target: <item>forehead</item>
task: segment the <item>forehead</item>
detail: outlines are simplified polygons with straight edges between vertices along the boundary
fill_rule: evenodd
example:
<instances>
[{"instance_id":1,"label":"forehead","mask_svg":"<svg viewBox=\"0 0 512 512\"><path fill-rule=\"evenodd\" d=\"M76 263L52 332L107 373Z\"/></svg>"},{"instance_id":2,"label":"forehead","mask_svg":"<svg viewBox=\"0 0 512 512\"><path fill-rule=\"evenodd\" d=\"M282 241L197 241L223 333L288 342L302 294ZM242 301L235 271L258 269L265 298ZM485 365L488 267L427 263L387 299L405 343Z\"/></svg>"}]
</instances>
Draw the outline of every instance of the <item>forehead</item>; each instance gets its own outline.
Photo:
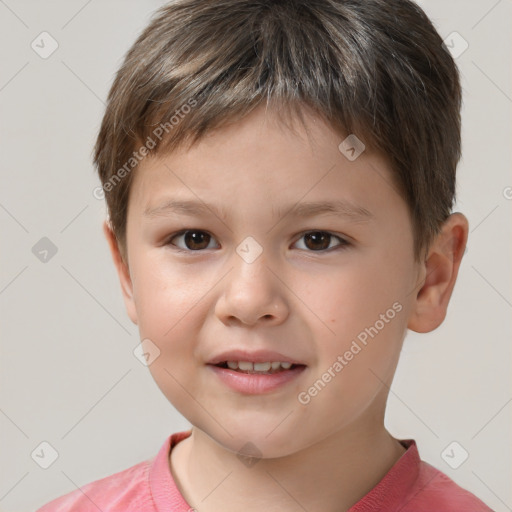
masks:
<instances>
[{"instance_id":1,"label":"forehead","mask_svg":"<svg viewBox=\"0 0 512 512\"><path fill-rule=\"evenodd\" d=\"M353 161L339 147L348 135L341 134L321 118L304 110L304 125L294 118L291 123L282 119L273 112L260 107L239 121L231 123L210 132L191 147L181 147L171 152L144 159L136 170L129 200L135 202L138 213L150 218L174 212L197 214L206 209L222 218L227 218L231 209L249 210L251 205L270 210L272 214L279 217L292 206L299 216L330 211L352 217L354 221L370 220L372 212L368 205L371 187L375 195L379 188L386 187L384 197L396 194L389 165L385 157L367 148Z\"/></svg>"}]
</instances>

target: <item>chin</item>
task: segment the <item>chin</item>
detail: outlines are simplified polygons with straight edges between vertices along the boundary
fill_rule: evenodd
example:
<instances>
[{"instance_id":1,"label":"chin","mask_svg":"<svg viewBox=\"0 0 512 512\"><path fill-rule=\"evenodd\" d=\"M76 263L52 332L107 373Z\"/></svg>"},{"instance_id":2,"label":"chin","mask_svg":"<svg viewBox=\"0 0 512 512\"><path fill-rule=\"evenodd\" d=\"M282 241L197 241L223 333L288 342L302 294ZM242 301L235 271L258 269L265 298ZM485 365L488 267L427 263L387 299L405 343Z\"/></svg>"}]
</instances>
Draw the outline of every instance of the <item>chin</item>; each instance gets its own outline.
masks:
<instances>
[{"instance_id":1,"label":"chin","mask_svg":"<svg viewBox=\"0 0 512 512\"><path fill-rule=\"evenodd\" d=\"M239 425L236 430L229 430L231 436L222 430L213 434L209 434L215 441L225 449L230 451L237 455L243 464L245 459L267 459L283 457L295 453L297 449L298 440L294 434L283 429L279 433L271 431L277 426L275 421L271 427L260 425L255 427L254 423L249 426L245 429ZM257 461L246 461L248 466Z\"/></svg>"}]
</instances>

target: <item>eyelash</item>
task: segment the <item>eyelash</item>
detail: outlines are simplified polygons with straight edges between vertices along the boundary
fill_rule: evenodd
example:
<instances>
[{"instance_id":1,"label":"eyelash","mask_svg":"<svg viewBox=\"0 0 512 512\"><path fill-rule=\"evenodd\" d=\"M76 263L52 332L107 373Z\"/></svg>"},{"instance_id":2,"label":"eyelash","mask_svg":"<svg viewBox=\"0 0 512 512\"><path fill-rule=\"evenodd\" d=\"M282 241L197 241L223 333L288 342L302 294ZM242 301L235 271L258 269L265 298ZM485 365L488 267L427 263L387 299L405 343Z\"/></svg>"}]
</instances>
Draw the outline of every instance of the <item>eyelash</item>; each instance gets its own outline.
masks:
<instances>
[{"instance_id":1,"label":"eyelash","mask_svg":"<svg viewBox=\"0 0 512 512\"><path fill-rule=\"evenodd\" d=\"M301 233L299 238L297 241L301 239L305 235L311 233L322 233L338 239L341 243L333 248L320 250L317 251L301 249L301 250L312 253L322 253L331 252L337 249L342 250L347 248L352 244L340 236L339 236L331 232L323 230L309 230ZM214 238L208 231L194 228L187 228L189 229L184 229L171 235L167 240L164 245L169 246L174 246L174 250L181 253L198 253L203 252L207 249L197 250L182 249L170 242L175 238L183 235L188 232L195 232L206 233Z\"/></svg>"}]
</instances>

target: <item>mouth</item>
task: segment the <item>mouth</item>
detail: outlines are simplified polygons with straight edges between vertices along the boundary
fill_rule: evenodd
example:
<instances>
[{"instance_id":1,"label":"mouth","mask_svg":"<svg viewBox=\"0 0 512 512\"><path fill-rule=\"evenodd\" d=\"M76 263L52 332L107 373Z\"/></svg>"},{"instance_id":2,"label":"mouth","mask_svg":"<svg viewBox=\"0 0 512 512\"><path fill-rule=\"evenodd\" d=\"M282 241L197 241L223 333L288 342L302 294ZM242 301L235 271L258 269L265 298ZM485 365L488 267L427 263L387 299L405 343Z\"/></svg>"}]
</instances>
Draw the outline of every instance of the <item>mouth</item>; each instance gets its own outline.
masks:
<instances>
[{"instance_id":1,"label":"mouth","mask_svg":"<svg viewBox=\"0 0 512 512\"><path fill-rule=\"evenodd\" d=\"M285 389L290 386L303 374L307 367L306 365L288 361L262 362L234 361L225 361L216 363L214 362L206 365L221 383L236 392L245 395L259 395L277 392Z\"/></svg>"},{"instance_id":2,"label":"mouth","mask_svg":"<svg viewBox=\"0 0 512 512\"><path fill-rule=\"evenodd\" d=\"M262 362L256 363L245 361L226 361L213 365L213 366L224 369L228 369L238 373L261 375L273 375L271 374L281 373L299 368L305 368L306 365L300 364L295 364L288 362L281 362L277 361L273 362Z\"/></svg>"}]
</instances>

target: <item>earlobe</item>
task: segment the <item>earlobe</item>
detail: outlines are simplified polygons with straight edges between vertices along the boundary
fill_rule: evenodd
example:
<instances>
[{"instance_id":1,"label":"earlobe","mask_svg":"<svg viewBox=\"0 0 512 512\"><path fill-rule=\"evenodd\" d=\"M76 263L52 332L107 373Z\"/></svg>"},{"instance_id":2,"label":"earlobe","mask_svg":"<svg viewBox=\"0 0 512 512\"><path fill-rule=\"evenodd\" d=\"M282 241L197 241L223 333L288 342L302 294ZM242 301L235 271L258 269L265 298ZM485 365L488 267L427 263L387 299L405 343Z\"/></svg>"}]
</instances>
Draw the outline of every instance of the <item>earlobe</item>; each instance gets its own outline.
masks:
<instances>
[{"instance_id":1,"label":"earlobe","mask_svg":"<svg viewBox=\"0 0 512 512\"><path fill-rule=\"evenodd\" d=\"M443 225L441 231L433 243L423 266L420 279L414 291L416 295L409 319L408 328L416 332L422 333L429 332L439 327L444 320L467 242L468 232L468 220L463 214L457 212L450 215Z\"/></svg>"},{"instance_id":2,"label":"earlobe","mask_svg":"<svg viewBox=\"0 0 512 512\"><path fill-rule=\"evenodd\" d=\"M117 240L107 221L103 221L103 231L107 240L113 260L120 282L123 298L128 315L134 324L138 324L136 309L133 294L133 285L128 264L124 261L119 248Z\"/></svg>"}]
</instances>

